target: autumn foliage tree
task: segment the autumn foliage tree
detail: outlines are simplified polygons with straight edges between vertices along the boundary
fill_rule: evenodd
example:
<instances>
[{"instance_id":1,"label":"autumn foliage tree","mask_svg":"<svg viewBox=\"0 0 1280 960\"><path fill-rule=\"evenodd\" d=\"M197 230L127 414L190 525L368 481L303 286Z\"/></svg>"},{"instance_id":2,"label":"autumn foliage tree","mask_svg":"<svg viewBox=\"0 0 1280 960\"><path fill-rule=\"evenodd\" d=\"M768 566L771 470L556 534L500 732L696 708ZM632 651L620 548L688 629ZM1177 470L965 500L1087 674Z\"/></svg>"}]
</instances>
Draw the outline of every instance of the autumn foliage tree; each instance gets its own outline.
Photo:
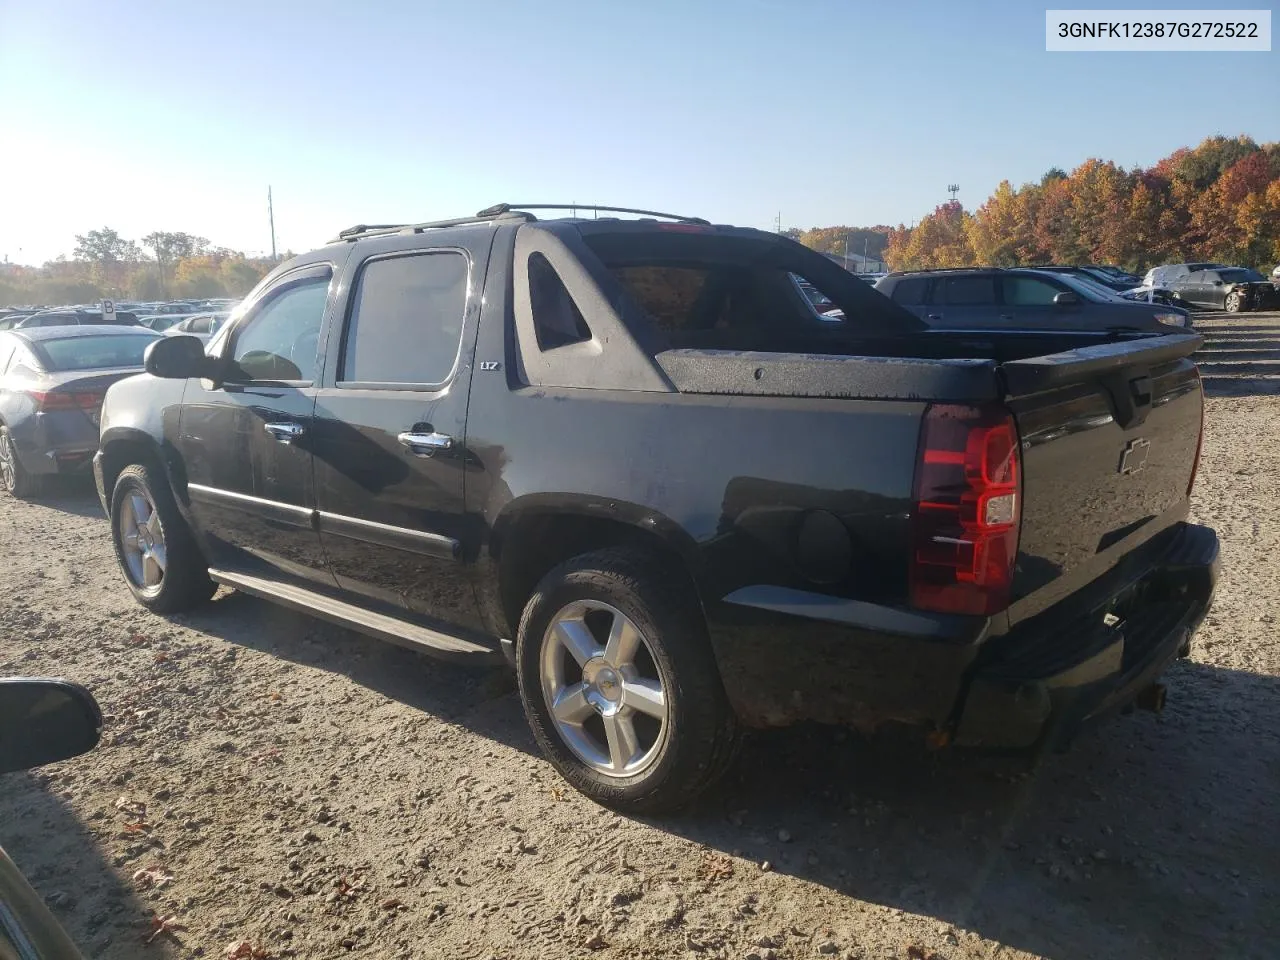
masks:
<instances>
[{"instance_id":1,"label":"autumn foliage tree","mask_svg":"<svg viewBox=\"0 0 1280 960\"><path fill-rule=\"evenodd\" d=\"M1194 148L1182 148L1150 168L1126 170L1110 161L1090 158L1068 173L1054 167L1038 182L1015 188L1006 180L972 215L955 203L943 204L913 228L900 226L891 232L885 258L894 270L981 264L1003 266L1049 263L1110 263L1140 270L1159 263L1203 259L1269 268L1280 260L1280 144L1259 145L1247 137L1213 137Z\"/></svg>"}]
</instances>

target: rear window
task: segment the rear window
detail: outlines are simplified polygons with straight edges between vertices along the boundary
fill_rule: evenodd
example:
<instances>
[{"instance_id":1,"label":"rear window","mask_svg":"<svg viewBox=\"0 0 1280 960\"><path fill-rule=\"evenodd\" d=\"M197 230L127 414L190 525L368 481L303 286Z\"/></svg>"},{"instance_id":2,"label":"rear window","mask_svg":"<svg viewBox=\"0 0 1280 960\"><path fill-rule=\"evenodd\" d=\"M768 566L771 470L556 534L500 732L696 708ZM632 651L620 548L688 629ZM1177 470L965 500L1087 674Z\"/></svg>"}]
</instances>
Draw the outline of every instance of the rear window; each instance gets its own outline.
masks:
<instances>
[{"instance_id":1,"label":"rear window","mask_svg":"<svg viewBox=\"0 0 1280 960\"><path fill-rule=\"evenodd\" d=\"M146 347L158 337L150 335L121 334L117 335L105 334L59 339L44 340L39 343L39 349L44 355L46 369L53 371L69 371L134 367L141 368Z\"/></svg>"},{"instance_id":2,"label":"rear window","mask_svg":"<svg viewBox=\"0 0 1280 960\"><path fill-rule=\"evenodd\" d=\"M928 282L927 278L919 277L911 277L899 281L892 290L892 299L896 302L911 305L920 305L926 302L926 294Z\"/></svg>"},{"instance_id":3,"label":"rear window","mask_svg":"<svg viewBox=\"0 0 1280 960\"><path fill-rule=\"evenodd\" d=\"M458 354L467 299L469 263L464 255L455 251L436 251L369 261L358 275L345 341L341 380L376 383L438 384L448 380Z\"/></svg>"},{"instance_id":4,"label":"rear window","mask_svg":"<svg viewBox=\"0 0 1280 960\"><path fill-rule=\"evenodd\" d=\"M669 333L692 329L703 324L705 318L701 316L698 307L700 297L707 286L710 269L705 267L664 265L614 266L613 272L633 299L639 303L662 330Z\"/></svg>"}]
</instances>

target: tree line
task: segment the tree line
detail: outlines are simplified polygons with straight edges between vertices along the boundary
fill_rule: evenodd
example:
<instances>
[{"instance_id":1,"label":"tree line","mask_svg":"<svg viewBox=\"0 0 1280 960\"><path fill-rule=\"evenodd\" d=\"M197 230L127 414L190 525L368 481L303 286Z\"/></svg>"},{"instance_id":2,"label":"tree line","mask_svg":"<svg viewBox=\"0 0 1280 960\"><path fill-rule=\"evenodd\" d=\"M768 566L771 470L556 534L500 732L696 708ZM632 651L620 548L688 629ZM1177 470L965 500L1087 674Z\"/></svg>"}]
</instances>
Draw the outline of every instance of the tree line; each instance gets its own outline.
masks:
<instances>
[{"instance_id":1,"label":"tree line","mask_svg":"<svg viewBox=\"0 0 1280 960\"><path fill-rule=\"evenodd\" d=\"M76 245L70 259L64 254L38 267L0 263L0 304L60 304L93 302L103 297L131 300L152 300L242 296L279 262L268 258L250 258L243 253L212 245L208 239L184 232L155 231L137 241L121 237L117 231L106 227L75 236Z\"/></svg>"},{"instance_id":2,"label":"tree line","mask_svg":"<svg viewBox=\"0 0 1280 960\"><path fill-rule=\"evenodd\" d=\"M894 270L982 265L1013 266L1047 263L1106 263L1139 271L1164 263L1204 260L1257 267L1265 273L1280 261L1280 143L1258 144L1248 137L1210 137L1194 148L1181 148L1149 168L1125 169L1110 161L1088 159L1070 172L1052 168L1039 181L1015 187L1006 180L973 212L954 201L943 203L914 226L856 228L834 227L787 231L789 235L822 252L841 254L848 236L848 253L863 253L865 236L870 256L883 258Z\"/></svg>"}]
</instances>

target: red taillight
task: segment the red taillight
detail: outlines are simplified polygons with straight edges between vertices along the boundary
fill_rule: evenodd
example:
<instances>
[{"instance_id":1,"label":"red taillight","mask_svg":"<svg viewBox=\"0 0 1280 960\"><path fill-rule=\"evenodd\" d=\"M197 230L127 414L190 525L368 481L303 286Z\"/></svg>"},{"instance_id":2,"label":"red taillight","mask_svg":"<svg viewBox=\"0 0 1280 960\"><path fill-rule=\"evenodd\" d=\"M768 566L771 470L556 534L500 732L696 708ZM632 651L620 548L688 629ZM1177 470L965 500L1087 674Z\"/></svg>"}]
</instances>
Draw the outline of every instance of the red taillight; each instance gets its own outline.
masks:
<instances>
[{"instance_id":1,"label":"red taillight","mask_svg":"<svg viewBox=\"0 0 1280 960\"><path fill-rule=\"evenodd\" d=\"M28 394L41 412L49 412L79 409L89 411L99 409L104 399L104 393L100 392L34 391L29 391Z\"/></svg>"},{"instance_id":2,"label":"red taillight","mask_svg":"<svg viewBox=\"0 0 1280 960\"><path fill-rule=\"evenodd\" d=\"M1194 371L1197 388L1200 395L1200 426L1196 449L1193 461L1191 474L1187 488L1187 496L1190 497L1192 492L1198 471L1204 436L1205 412L1205 401L1201 376L1199 371L1196 367Z\"/></svg>"},{"instance_id":3,"label":"red taillight","mask_svg":"<svg viewBox=\"0 0 1280 960\"><path fill-rule=\"evenodd\" d=\"M968 406L936 404L927 409L922 426L915 479L910 570L910 601L913 607L940 612L987 615L1005 609L1009 603L1017 548L1020 507L1019 443L1013 418L1001 410L985 410Z\"/></svg>"}]
</instances>

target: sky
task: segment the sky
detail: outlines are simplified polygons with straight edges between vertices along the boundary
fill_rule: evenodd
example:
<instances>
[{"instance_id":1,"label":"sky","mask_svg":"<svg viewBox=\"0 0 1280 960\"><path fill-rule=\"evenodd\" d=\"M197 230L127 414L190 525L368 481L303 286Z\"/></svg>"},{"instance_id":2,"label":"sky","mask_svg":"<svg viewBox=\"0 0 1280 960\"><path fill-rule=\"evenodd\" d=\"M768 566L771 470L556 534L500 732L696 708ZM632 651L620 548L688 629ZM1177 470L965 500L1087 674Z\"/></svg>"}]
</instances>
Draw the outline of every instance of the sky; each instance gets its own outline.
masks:
<instances>
[{"instance_id":1,"label":"sky","mask_svg":"<svg viewBox=\"0 0 1280 960\"><path fill-rule=\"evenodd\" d=\"M953 182L964 205L976 208L1003 178L1018 184L1093 157L1144 166L1208 136L1248 134L1260 142L1280 140L1280 45L1271 53L1047 53L1044 5L1025 2L865 2L861 0L536 0L400 0L179 3L150 0L0 0L0 259L34 264L74 250L74 236L106 225L134 240L154 230L184 231L250 254L271 250L266 191L272 187L278 249L310 250L353 223L418 221L466 215L497 202L576 202L652 208L761 228L911 223L944 201Z\"/></svg>"}]
</instances>

